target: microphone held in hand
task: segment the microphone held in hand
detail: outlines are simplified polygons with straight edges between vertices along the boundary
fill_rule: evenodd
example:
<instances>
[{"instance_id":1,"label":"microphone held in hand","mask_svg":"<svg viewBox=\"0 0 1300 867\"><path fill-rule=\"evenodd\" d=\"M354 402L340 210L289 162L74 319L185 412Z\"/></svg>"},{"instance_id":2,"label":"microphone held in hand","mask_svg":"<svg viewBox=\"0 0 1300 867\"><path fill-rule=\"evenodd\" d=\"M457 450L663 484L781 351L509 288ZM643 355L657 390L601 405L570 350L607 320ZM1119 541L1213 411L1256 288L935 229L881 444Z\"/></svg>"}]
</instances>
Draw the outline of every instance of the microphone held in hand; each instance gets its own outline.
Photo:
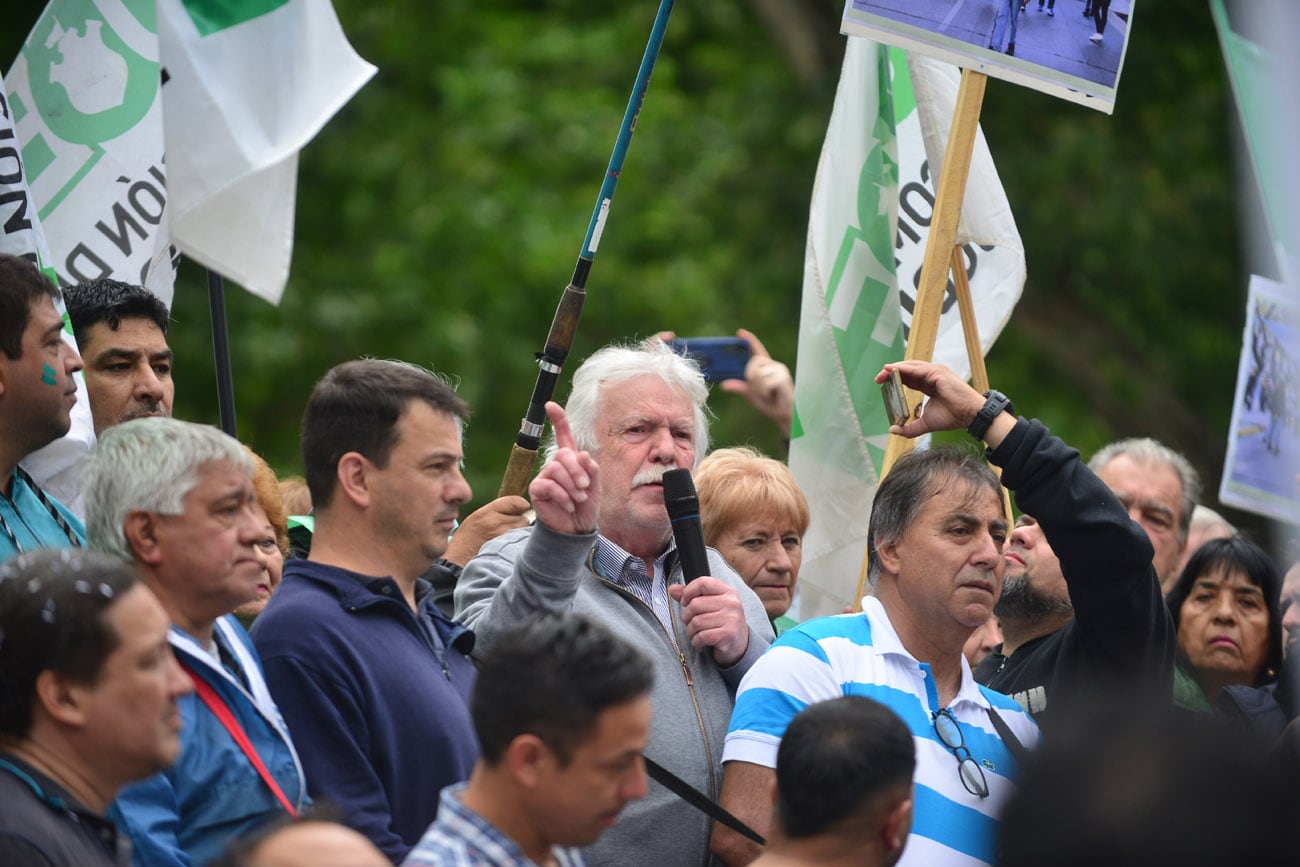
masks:
<instances>
[{"instance_id":1,"label":"microphone held in hand","mask_svg":"<svg viewBox=\"0 0 1300 867\"><path fill-rule=\"evenodd\" d=\"M689 469L677 468L665 472L662 479L666 509L670 519L684 576L687 582L710 572L700 521L698 496Z\"/></svg>"}]
</instances>

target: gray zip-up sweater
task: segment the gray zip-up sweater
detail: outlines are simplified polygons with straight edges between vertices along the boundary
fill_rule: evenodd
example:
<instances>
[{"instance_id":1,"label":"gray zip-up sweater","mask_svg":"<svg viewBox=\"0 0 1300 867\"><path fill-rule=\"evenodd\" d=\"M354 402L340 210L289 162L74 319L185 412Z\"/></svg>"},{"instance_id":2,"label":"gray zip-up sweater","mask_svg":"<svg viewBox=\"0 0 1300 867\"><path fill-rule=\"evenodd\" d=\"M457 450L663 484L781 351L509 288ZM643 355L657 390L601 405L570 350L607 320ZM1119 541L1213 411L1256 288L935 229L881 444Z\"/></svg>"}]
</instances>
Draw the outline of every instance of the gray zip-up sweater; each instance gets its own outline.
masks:
<instances>
[{"instance_id":1,"label":"gray zip-up sweater","mask_svg":"<svg viewBox=\"0 0 1300 867\"><path fill-rule=\"evenodd\" d=\"M736 690L742 677L769 645L774 635L760 600L714 549L708 551L712 576L738 589L751 633L745 657L728 669L719 669L708 650L703 654L693 651L677 603L670 603L679 654L652 609L632 594L596 574L592 564L596 534L566 535L540 525L512 531L485 544L464 570L455 593L457 619L476 632L476 654L485 651L502 632L540 613L576 613L598 621L643 651L654 665L651 736L645 754L716 802L721 784L721 754ZM615 826L584 852L589 867L690 867L709 864L710 819L653 781L645 799L627 805ZM673 570L669 583L682 583L680 567Z\"/></svg>"}]
</instances>

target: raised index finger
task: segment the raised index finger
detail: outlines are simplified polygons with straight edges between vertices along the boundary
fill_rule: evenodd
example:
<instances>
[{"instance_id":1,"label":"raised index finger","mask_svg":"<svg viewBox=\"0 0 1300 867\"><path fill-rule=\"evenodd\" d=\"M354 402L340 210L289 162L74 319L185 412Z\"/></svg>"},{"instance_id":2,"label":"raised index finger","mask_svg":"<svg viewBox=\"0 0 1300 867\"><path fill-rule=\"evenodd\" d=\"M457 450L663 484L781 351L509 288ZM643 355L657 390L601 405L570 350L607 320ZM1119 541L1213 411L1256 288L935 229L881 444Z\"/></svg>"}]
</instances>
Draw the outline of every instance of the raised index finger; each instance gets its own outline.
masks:
<instances>
[{"instance_id":1,"label":"raised index finger","mask_svg":"<svg viewBox=\"0 0 1300 867\"><path fill-rule=\"evenodd\" d=\"M553 401L548 401L545 406L548 417L554 431L557 448L568 448L574 451L578 450L564 409L557 403Z\"/></svg>"}]
</instances>

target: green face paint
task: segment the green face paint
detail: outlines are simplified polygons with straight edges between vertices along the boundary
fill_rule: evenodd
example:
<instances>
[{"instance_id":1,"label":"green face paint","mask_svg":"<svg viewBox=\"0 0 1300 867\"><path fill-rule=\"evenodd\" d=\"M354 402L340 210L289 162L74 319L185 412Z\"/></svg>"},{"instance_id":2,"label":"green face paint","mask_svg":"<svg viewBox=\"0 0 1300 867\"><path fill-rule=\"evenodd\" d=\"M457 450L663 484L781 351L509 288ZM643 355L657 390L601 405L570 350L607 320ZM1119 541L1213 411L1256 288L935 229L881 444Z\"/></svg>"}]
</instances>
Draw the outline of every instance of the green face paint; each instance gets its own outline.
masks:
<instances>
[{"instance_id":1,"label":"green face paint","mask_svg":"<svg viewBox=\"0 0 1300 867\"><path fill-rule=\"evenodd\" d=\"M43 367L41 378L42 383L53 387L57 382L57 375L54 369L50 365L46 364Z\"/></svg>"}]
</instances>

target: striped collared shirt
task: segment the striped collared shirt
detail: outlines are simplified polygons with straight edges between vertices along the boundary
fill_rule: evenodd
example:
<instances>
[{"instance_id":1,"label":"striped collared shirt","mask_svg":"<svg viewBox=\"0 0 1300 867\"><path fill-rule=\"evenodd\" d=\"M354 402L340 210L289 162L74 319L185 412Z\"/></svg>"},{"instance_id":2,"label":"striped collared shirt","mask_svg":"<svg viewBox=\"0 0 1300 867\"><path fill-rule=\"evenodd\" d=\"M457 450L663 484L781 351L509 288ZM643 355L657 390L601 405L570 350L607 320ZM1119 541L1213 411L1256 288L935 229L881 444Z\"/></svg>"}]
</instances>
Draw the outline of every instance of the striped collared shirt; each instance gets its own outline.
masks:
<instances>
[{"instance_id":1,"label":"striped collared shirt","mask_svg":"<svg viewBox=\"0 0 1300 867\"><path fill-rule=\"evenodd\" d=\"M478 814L464 805L461 799L466 784L461 783L442 790L437 818L416 846L401 864L405 867L537 867L515 842ZM552 856L555 867L586 867L578 849L553 847Z\"/></svg>"},{"instance_id":2,"label":"striped collared shirt","mask_svg":"<svg viewBox=\"0 0 1300 867\"><path fill-rule=\"evenodd\" d=\"M862 613L814 619L784 633L742 679L724 748L723 761L743 761L774 769L779 742L790 720L809 704L851 694L875 699L895 711L912 732L916 750L914 823L899 867L972 867L994 863L1000 809L1015 789L1020 768L995 729L987 710L992 705L1024 745L1033 748L1039 738L1036 724L1015 701L976 684L963 658L961 686L948 708L957 722L967 747L983 772L990 795L982 799L963 788L955 753L941 741L935 729L934 716L941 709L930 666L914 658L903 645L878 598L865 597Z\"/></svg>"},{"instance_id":3,"label":"striped collared shirt","mask_svg":"<svg viewBox=\"0 0 1300 867\"><path fill-rule=\"evenodd\" d=\"M615 584L630 592L651 608L672 641L674 648L678 650L669 604L670 600L667 590L667 579L676 562L675 540L670 540L668 548L654 560L654 575L648 575L642 558L631 554L603 536L598 536L595 554L595 566L598 574Z\"/></svg>"}]
</instances>

